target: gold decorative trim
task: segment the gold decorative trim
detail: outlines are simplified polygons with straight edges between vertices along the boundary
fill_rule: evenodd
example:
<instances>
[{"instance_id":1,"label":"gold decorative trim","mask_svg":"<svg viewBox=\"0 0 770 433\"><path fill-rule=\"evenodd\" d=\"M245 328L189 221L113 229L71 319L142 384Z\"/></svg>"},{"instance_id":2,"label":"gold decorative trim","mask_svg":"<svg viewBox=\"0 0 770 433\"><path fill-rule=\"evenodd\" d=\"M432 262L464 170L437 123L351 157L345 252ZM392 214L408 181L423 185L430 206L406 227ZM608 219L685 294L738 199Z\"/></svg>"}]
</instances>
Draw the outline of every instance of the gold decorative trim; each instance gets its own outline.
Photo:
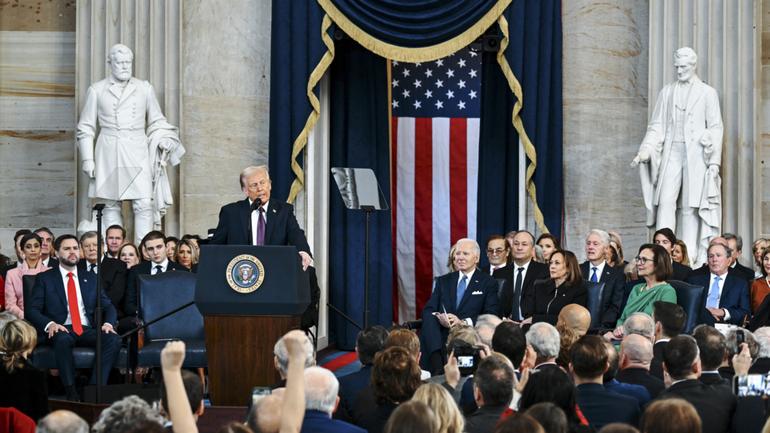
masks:
<instances>
[{"instance_id":1,"label":"gold decorative trim","mask_svg":"<svg viewBox=\"0 0 770 433\"><path fill-rule=\"evenodd\" d=\"M512 71L508 62L504 54L509 42L508 22L504 16L500 15L497 21L503 36L501 42L500 49L497 54L497 61L508 83L511 90L516 98L512 112L512 123L518 134L524 146L525 152L530 163L526 170L525 182L527 191L534 208L533 209L534 218L540 231L544 233L550 233L544 222L544 217L537 201L536 191L536 187L533 180L534 173L537 166L537 152L526 132L520 113L523 107L523 92L520 83Z\"/></svg>"},{"instance_id":2,"label":"gold decorative trim","mask_svg":"<svg viewBox=\"0 0 770 433\"><path fill-rule=\"evenodd\" d=\"M301 154L307 143L309 135L316 123L320 115L320 102L313 92L314 87L317 85L334 59L335 51L333 40L328 34L328 29L331 27L332 21L328 15L324 15L321 26L321 38L326 46L327 50L310 75L307 85L306 92L311 105L312 109L301 132L294 141L291 156L291 168L295 176L286 202L293 203L297 195L304 187L304 171L297 161L297 157Z\"/></svg>"},{"instance_id":3,"label":"gold decorative trim","mask_svg":"<svg viewBox=\"0 0 770 433\"><path fill-rule=\"evenodd\" d=\"M319 4L337 25L354 40L369 50L387 59L413 63L434 60L445 57L467 46L483 34L500 17L513 0L498 0L494 6L472 26L459 35L449 40L431 46L415 48L411 47L402 47L384 42L370 35L351 21L333 4L332 0L317 0Z\"/></svg>"}]
</instances>

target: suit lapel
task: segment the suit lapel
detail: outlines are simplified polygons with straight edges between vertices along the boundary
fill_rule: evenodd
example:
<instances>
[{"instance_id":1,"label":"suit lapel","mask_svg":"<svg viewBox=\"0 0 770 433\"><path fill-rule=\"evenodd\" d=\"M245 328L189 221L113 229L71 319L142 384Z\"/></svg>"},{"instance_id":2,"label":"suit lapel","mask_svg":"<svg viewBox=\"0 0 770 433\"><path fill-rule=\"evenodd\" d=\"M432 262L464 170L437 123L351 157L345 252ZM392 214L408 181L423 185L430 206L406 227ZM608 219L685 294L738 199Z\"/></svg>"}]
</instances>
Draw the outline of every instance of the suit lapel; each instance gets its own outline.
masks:
<instances>
[{"instance_id":1,"label":"suit lapel","mask_svg":"<svg viewBox=\"0 0 770 433\"><path fill-rule=\"evenodd\" d=\"M266 219L265 235L264 242L265 245L272 245L272 234L274 230L276 223L276 217L277 217L280 204L271 198L268 204Z\"/></svg>"},{"instance_id":2,"label":"suit lapel","mask_svg":"<svg viewBox=\"0 0 770 433\"><path fill-rule=\"evenodd\" d=\"M736 277L728 272L726 275L723 287L720 296L720 307L726 303L727 296L728 292L732 286L734 277L735 279Z\"/></svg>"},{"instance_id":3,"label":"suit lapel","mask_svg":"<svg viewBox=\"0 0 770 433\"><path fill-rule=\"evenodd\" d=\"M251 239L251 231L250 206L248 198L247 198L240 202L240 208L239 217L241 221L239 226L244 228L245 239L249 244L253 244L253 239Z\"/></svg>"},{"instance_id":4,"label":"suit lapel","mask_svg":"<svg viewBox=\"0 0 770 433\"><path fill-rule=\"evenodd\" d=\"M58 296L62 305L64 305L66 309L68 304L67 302L66 293L66 289L62 280L61 274L57 267L55 271L50 275L53 280L54 290Z\"/></svg>"}]
</instances>

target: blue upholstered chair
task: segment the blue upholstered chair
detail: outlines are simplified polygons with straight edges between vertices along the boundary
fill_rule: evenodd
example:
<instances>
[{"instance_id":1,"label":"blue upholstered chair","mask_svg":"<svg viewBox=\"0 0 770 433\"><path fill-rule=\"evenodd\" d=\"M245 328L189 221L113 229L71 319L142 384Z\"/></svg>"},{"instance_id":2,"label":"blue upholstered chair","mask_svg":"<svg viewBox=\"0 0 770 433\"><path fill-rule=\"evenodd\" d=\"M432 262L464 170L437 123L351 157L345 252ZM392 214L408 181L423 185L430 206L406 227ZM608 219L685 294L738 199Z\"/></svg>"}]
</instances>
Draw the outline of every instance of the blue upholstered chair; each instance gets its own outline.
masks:
<instances>
[{"instance_id":1,"label":"blue upholstered chair","mask_svg":"<svg viewBox=\"0 0 770 433\"><path fill-rule=\"evenodd\" d=\"M597 329L601 327L602 302L604 293L605 286L605 282L595 282L585 281L587 292L587 300L586 307L589 311L591 315L591 322L590 329Z\"/></svg>"},{"instance_id":2,"label":"blue upholstered chair","mask_svg":"<svg viewBox=\"0 0 770 433\"><path fill-rule=\"evenodd\" d=\"M147 326L144 332L144 346L138 351L138 367L160 367L160 352L170 340L182 340L187 345L183 368L202 368L207 366L203 317L197 307L193 304L169 316ZM172 271L157 275L138 275L139 311L140 318L144 323L148 323L186 304L194 301L195 296L196 274L185 272Z\"/></svg>"},{"instance_id":3,"label":"blue upholstered chair","mask_svg":"<svg viewBox=\"0 0 770 433\"><path fill-rule=\"evenodd\" d=\"M687 315L687 318L683 332L689 335L698 324L705 323L704 316L707 296L707 292L704 287L677 280L668 280L667 282L675 289L677 296L677 304L681 306Z\"/></svg>"}]
</instances>

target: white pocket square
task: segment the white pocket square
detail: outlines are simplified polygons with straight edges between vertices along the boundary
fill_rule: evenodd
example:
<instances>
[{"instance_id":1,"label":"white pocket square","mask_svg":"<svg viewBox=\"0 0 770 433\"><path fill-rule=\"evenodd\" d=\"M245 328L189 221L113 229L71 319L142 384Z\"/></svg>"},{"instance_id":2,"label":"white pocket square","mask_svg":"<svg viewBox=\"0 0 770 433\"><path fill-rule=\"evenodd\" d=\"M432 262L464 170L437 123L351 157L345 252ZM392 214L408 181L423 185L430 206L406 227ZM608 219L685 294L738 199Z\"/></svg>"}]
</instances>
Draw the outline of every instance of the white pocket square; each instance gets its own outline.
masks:
<instances>
[{"instance_id":1,"label":"white pocket square","mask_svg":"<svg viewBox=\"0 0 770 433\"><path fill-rule=\"evenodd\" d=\"M478 291L474 291L473 290L472 295L482 295L483 293L482 291L476 290Z\"/></svg>"}]
</instances>

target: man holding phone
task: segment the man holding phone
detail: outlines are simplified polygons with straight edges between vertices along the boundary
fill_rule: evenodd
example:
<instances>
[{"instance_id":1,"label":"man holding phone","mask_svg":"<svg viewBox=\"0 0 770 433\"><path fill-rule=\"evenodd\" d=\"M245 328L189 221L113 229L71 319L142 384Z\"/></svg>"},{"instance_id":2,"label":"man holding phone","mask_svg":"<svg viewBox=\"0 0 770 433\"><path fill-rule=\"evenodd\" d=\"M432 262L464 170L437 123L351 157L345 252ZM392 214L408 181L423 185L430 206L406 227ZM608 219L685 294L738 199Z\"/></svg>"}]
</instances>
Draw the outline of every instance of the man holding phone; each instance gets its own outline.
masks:
<instances>
[{"instance_id":1,"label":"man holding phone","mask_svg":"<svg viewBox=\"0 0 770 433\"><path fill-rule=\"evenodd\" d=\"M445 355L442 351L447 338L449 329L463 322L472 326L480 314L498 314L497 291L497 282L490 276L477 270L480 254L480 248L477 242L471 239L459 239L455 245L453 261L457 271L438 277L432 294L422 313L423 326L421 335L422 361L432 374L439 374L443 369Z\"/></svg>"}]
</instances>

